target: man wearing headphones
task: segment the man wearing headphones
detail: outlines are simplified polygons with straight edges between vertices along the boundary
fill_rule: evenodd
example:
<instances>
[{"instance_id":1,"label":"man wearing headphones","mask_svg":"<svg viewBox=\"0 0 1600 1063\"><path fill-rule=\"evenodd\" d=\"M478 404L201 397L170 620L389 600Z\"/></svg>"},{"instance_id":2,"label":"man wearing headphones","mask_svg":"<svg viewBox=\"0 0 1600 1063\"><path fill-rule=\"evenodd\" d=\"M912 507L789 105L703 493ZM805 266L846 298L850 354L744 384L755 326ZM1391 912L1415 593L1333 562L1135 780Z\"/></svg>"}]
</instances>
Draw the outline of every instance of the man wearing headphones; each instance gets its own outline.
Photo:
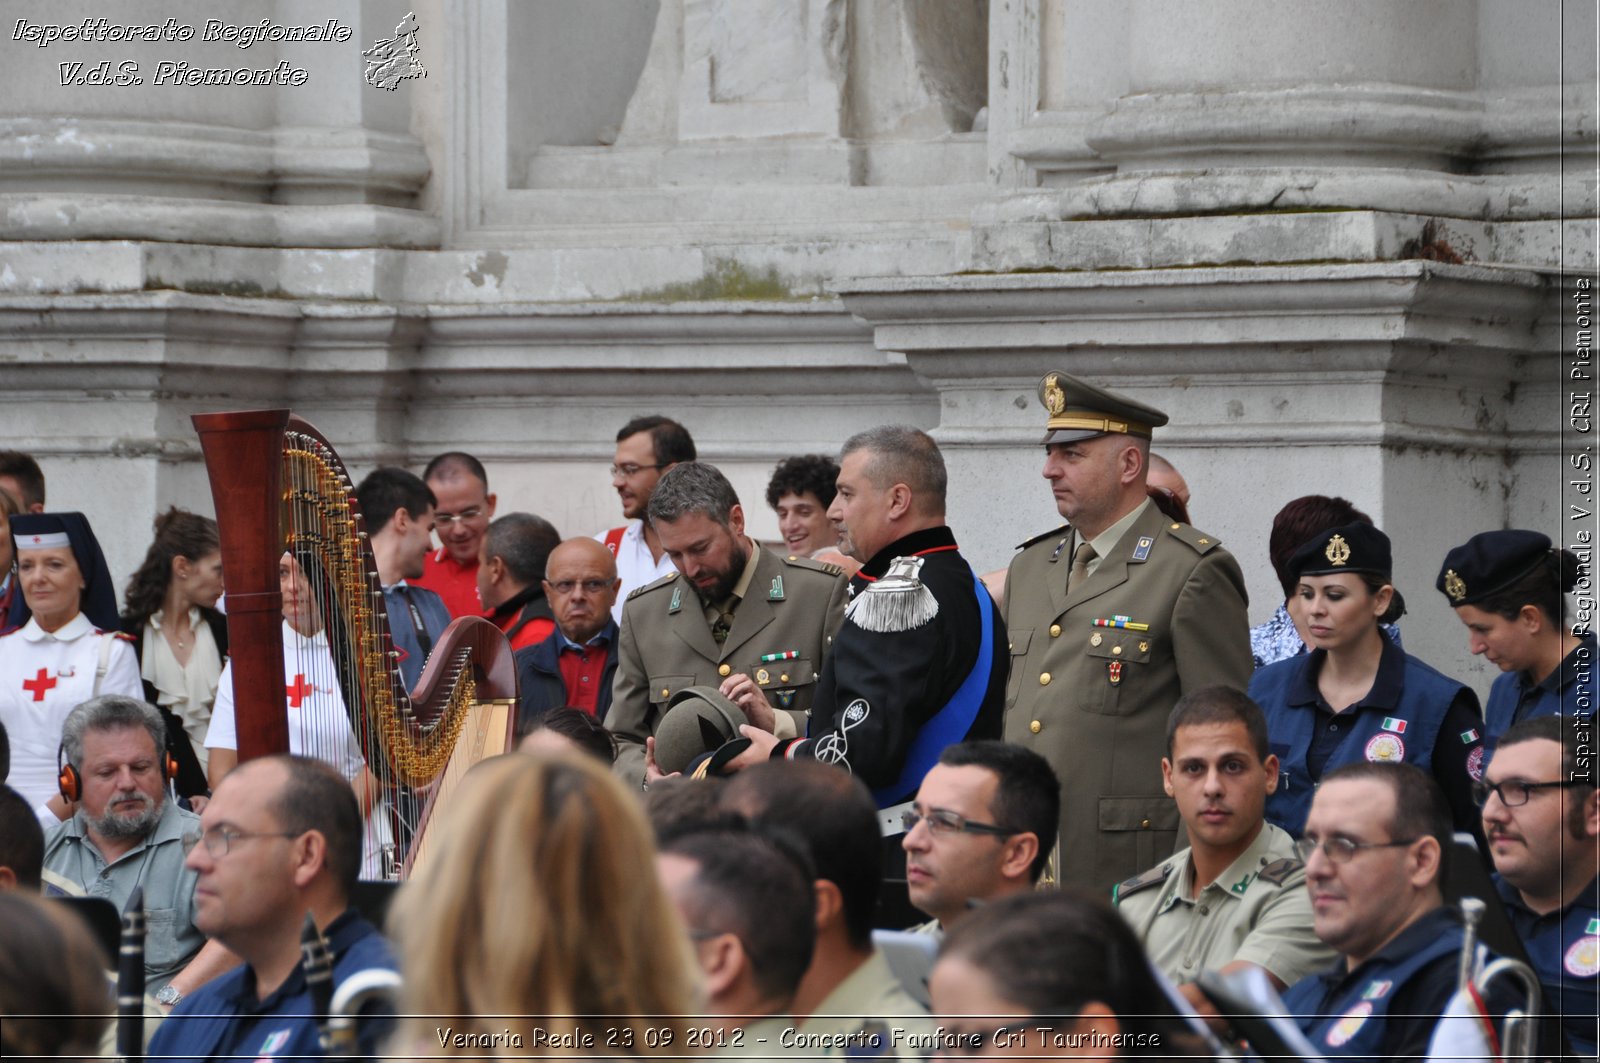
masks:
<instances>
[{"instance_id":1,"label":"man wearing headphones","mask_svg":"<svg viewBox=\"0 0 1600 1063\"><path fill-rule=\"evenodd\" d=\"M103 695L76 706L64 721L61 755L61 794L75 809L73 816L47 831L44 856L45 893L75 893L107 899L121 912L135 887L143 887L147 932L145 957L147 990L170 1009L187 992L239 962L226 948L209 942L193 922L195 874L184 867L188 848L200 834L199 817L183 809L170 796L168 785L176 766L165 755L165 725L157 709L143 701L119 695Z\"/></svg>"}]
</instances>

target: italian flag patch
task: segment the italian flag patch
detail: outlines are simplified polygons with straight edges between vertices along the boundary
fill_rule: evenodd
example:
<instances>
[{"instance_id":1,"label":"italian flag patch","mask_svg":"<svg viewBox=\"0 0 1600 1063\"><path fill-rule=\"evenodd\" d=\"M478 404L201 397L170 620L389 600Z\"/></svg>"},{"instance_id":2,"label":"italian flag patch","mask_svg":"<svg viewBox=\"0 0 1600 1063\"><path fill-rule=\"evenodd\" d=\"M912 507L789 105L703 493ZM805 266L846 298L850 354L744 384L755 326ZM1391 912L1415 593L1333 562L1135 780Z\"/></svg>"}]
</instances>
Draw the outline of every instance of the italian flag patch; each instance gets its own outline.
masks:
<instances>
[{"instance_id":1,"label":"italian flag patch","mask_svg":"<svg viewBox=\"0 0 1600 1063\"><path fill-rule=\"evenodd\" d=\"M1473 728L1460 733L1460 738L1463 744L1471 744L1479 740L1479 732Z\"/></svg>"},{"instance_id":2,"label":"italian flag patch","mask_svg":"<svg viewBox=\"0 0 1600 1063\"><path fill-rule=\"evenodd\" d=\"M1593 935L1600 935L1600 918L1592 918L1589 922L1586 930L1586 934Z\"/></svg>"},{"instance_id":3,"label":"italian flag patch","mask_svg":"<svg viewBox=\"0 0 1600 1063\"><path fill-rule=\"evenodd\" d=\"M1382 725L1382 729L1393 732L1397 734L1403 734L1407 726L1407 721L1400 719L1390 717L1383 720Z\"/></svg>"}]
</instances>

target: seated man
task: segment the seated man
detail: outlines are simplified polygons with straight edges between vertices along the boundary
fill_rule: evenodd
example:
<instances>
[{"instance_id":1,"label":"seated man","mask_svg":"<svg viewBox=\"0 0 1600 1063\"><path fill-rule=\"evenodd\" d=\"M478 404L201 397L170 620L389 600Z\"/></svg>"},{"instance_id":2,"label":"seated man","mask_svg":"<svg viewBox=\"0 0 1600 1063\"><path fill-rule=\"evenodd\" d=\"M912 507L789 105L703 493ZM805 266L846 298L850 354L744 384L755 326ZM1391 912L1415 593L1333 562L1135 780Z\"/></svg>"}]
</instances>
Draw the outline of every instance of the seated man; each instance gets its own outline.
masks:
<instances>
[{"instance_id":1,"label":"seated man","mask_svg":"<svg viewBox=\"0 0 1600 1063\"><path fill-rule=\"evenodd\" d=\"M1317 789L1297 851L1303 860L1317 937L1340 953L1333 969L1304 978L1282 995L1286 1009L1321 1054L1376 1059L1419 1058L1426 1055L1435 1025L1457 987L1463 931L1453 913L1444 906L1441 887L1452 834L1452 813L1437 783L1421 769L1405 763L1358 762L1330 770Z\"/></svg>"},{"instance_id":2,"label":"seated man","mask_svg":"<svg viewBox=\"0 0 1600 1063\"><path fill-rule=\"evenodd\" d=\"M520 512L508 514L491 523L483 539L476 576L479 598L490 619L505 633L514 650L536 645L548 637L554 629L555 624L542 580L550 553L561 541L559 532L547 521L535 515Z\"/></svg>"},{"instance_id":3,"label":"seated man","mask_svg":"<svg viewBox=\"0 0 1600 1063\"><path fill-rule=\"evenodd\" d=\"M688 832L664 841L656 858L662 885L684 920L705 978L706 1014L727 1020L705 1047L730 1049L729 1054L770 1056L778 1051L781 1035L793 1025L788 1013L814 951L812 871L804 854L779 847L774 841L747 830L689 828Z\"/></svg>"},{"instance_id":4,"label":"seated man","mask_svg":"<svg viewBox=\"0 0 1600 1063\"><path fill-rule=\"evenodd\" d=\"M147 990L169 1007L238 960L219 944L207 942L194 920L196 876L185 867L186 837L198 833L198 818L169 799L164 753L167 730L159 711L147 703L120 695L103 695L78 705L68 716L63 727L64 779L63 796L77 805L73 816L47 831L44 852L45 877L65 882L85 895L107 899L121 912L135 887L143 887L146 916L145 970Z\"/></svg>"},{"instance_id":5,"label":"seated man","mask_svg":"<svg viewBox=\"0 0 1600 1063\"><path fill-rule=\"evenodd\" d=\"M791 1009L802 1033L871 1039L876 1034L881 1055L914 1055L903 1038L891 1042L887 1029L894 1027L925 1035L933 1033L924 1008L905 992L871 937L881 884L880 865L881 838L874 801L863 783L848 774L815 762L769 763L739 773L722 788L719 803L761 826L775 826L805 839L816 865L815 898L816 949L800 984ZM816 1045L822 1054L845 1055L843 1048L829 1052L830 1045ZM863 1055L874 1045L861 1042L856 1048Z\"/></svg>"},{"instance_id":6,"label":"seated man","mask_svg":"<svg viewBox=\"0 0 1600 1063\"><path fill-rule=\"evenodd\" d=\"M147 1058L187 1062L275 1057L320 1056L316 1015L301 963L300 930L309 911L332 954L334 990L351 974L373 968L397 969L386 940L348 904L361 862L361 819L354 794L342 776L320 761L283 754L244 762L223 780L202 815L200 840L189 853L188 867L199 876L196 924L215 941L225 944L244 959L244 965L188 996L156 1033ZM373 1057L384 1031L380 1022L360 1024L361 1055Z\"/></svg>"},{"instance_id":7,"label":"seated man","mask_svg":"<svg viewBox=\"0 0 1600 1063\"><path fill-rule=\"evenodd\" d=\"M552 550L543 566L542 588L554 616L555 629L543 641L515 653L519 687L517 734L527 734L547 711L563 707L579 708L603 720L610 709L617 662L618 628L610 613L620 586L614 559L604 545L586 537L565 541Z\"/></svg>"},{"instance_id":8,"label":"seated man","mask_svg":"<svg viewBox=\"0 0 1600 1063\"><path fill-rule=\"evenodd\" d=\"M922 781L910 810L902 814L907 831L901 843L906 854L906 877L911 904L934 918L918 930L941 934L975 904L1034 889L1050 859L1049 842L1057 836L1060 812L1060 783L1044 757L1012 743L984 739L947 747Z\"/></svg>"},{"instance_id":9,"label":"seated man","mask_svg":"<svg viewBox=\"0 0 1600 1063\"><path fill-rule=\"evenodd\" d=\"M1495 886L1544 988L1544 1011L1562 1014L1565 1033L1574 1052L1591 1058L1596 1052L1596 1016L1600 1014L1600 801L1592 767L1580 767L1579 755L1586 727L1576 716L1543 716L1517 723L1501 737L1475 794L1482 804L1484 833L1496 869Z\"/></svg>"},{"instance_id":10,"label":"seated man","mask_svg":"<svg viewBox=\"0 0 1600 1063\"><path fill-rule=\"evenodd\" d=\"M1167 728L1167 757L1161 762L1165 788L1174 797L1191 844L1151 870L1116 886L1112 899L1139 936L1155 967L1179 986L1180 993L1202 1014L1212 1009L1193 981L1205 970L1235 971L1252 965L1263 969L1279 991L1331 963L1335 955L1313 933L1311 902L1304 888L1304 865L1295 855L1293 838L1264 818L1265 800L1277 785L1277 758L1269 754L1266 721L1259 707L1237 689L1216 685L1182 696L1170 715Z\"/></svg>"}]
</instances>

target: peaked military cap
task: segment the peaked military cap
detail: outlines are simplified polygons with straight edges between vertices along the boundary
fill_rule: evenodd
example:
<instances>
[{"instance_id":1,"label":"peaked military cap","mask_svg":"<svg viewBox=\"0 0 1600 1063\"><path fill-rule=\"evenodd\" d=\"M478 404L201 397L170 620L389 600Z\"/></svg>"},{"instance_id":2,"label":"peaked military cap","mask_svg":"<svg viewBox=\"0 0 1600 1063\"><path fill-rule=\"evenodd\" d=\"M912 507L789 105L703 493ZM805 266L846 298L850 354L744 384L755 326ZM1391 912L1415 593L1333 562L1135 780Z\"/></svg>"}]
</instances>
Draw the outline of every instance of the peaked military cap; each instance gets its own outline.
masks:
<instances>
[{"instance_id":1,"label":"peaked military cap","mask_svg":"<svg viewBox=\"0 0 1600 1063\"><path fill-rule=\"evenodd\" d=\"M1454 606L1474 603L1492 595L1523 578L1551 557L1551 540L1543 534L1528 530L1508 529L1480 533L1447 553L1435 585Z\"/></svg>"},{"instance_id":2,"label":"peaked military cap","mask_svg":"<svg viewBox=\"0 0 1600 1063\"><path fill-rule=\"evenodd\" d=\"M1048 415L1044 445L1072 443L1111 433L1132 435L1150 439L1154 428L1167 424L1168 416L1158 409L1095 386L1064 372L1051 372L1042 378L1038 390L1039 398Z\"/></svg>"},{"instance_id":3,"label":"peaked military cap","mask_svg":"<svg viewBox=\"0 0 1600 1063\"><path fill-rule=\"evenodd\" d=\"M1391 541L1382 531L1370 524L1355 522L1324 531L1295 551L1288 563L1288 571L1293 576L1337 574L1343 572L1364 572L1388 577L1392 569Z\"/></svg>"}]
</instances>

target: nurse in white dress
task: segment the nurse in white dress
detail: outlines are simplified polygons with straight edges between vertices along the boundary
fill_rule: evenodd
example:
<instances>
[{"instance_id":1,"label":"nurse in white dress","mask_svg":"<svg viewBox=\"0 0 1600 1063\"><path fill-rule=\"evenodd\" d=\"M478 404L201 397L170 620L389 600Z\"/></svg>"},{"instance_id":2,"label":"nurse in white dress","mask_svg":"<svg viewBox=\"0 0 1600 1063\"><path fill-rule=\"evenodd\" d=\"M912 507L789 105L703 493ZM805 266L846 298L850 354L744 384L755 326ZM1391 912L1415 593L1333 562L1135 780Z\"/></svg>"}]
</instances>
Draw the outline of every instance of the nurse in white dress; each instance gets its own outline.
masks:
<instances>
[{"instance_id":1,"label":"nurse in white dress","mask_svg":"<svg viewBox=\"0 0 1600 1063\"><path fill-rule=\"evenodd\" d=\"M383 851L394 842L390 806L381 799L381 787L370 769L351 729L321 615L304 573L294 558L286 553L280 563L280 586L283 596L284 674L290 753L320 759L338 769L353 785L365 819L362 879L384 878ZM231 661L223 667L205 743L208 750L208 779L213 790L237 762L237 730Z\"/></svg>"},{"instance_id":2,"label":"nurse in white dress","mask_svg":"<svg viewBox=\"0 0 1600 1063\"><path fill-rule=\"evenodd\" d=\"M10 521L22 600L15 603L12 618L21 627L0 638L0 716L11 745L11 766L7 783L28 799L45 826L70 817L72 810L58 791L58 754L65 717L80 703L100 694L119 694L142 700L143 692L135 656L127 639L117 633L116 593L98 543L83 514L66 512L14 515Z\"/></svg>"}]
</instances>

